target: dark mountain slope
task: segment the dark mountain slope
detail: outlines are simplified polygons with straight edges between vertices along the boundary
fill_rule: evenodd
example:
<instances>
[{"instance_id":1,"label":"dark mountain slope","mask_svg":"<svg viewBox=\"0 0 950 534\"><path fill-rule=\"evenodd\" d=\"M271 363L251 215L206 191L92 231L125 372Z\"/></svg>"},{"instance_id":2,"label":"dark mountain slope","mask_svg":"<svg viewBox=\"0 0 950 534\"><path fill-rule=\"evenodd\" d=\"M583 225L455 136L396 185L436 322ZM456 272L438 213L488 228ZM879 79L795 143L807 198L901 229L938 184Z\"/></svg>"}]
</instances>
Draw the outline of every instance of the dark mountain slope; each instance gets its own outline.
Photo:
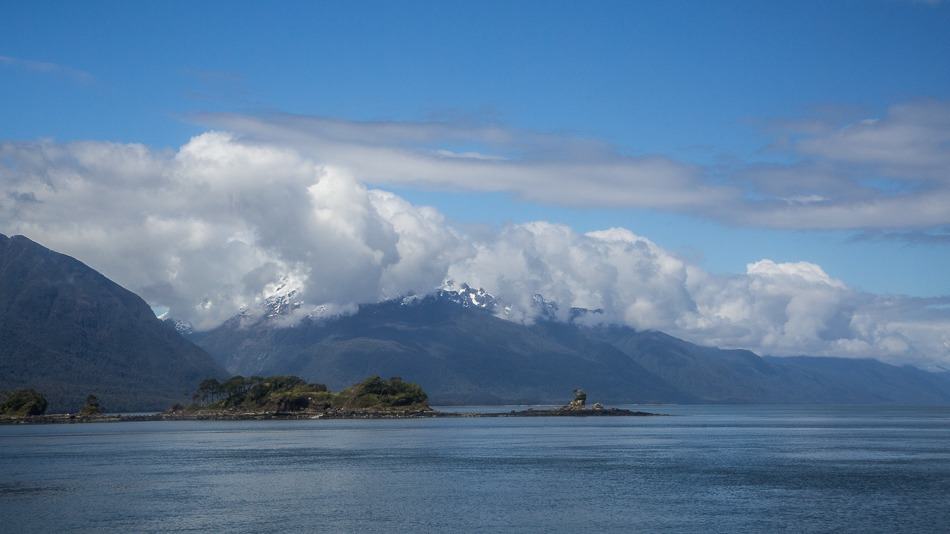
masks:
<instances>
[{"instance_id":1,"label":"dark mountain slope","mask_svg":"<svg viewBox=\"0 0 950 534\"><path fill-rule=\"evenodd\" d=\"M202 378L223 375L223 370L202 350L180 336L173 327L159 320L143 300L75 259L52 251L22 236L6 237L0 233L0 389L33 387L47 396L51 411L79 408L89 393L94 393L110 411L159 409L186 398Z\"/></svg>"},{"instance_id":2,"label":"dark mountain slope","mask_svg":"<svg viewBox=\"0 0 950 534\"><path fill-rule=\"evenodd\" d=\"M777 390L783 379L780 370L768 364L753 352L742 350L727 350L698 346L657 331L637 331L626 327L586 328L587 335L614 346L653 373L679 388L709 402L773 402L782 400L784 393Z\"/></svg>"}]
</instances>

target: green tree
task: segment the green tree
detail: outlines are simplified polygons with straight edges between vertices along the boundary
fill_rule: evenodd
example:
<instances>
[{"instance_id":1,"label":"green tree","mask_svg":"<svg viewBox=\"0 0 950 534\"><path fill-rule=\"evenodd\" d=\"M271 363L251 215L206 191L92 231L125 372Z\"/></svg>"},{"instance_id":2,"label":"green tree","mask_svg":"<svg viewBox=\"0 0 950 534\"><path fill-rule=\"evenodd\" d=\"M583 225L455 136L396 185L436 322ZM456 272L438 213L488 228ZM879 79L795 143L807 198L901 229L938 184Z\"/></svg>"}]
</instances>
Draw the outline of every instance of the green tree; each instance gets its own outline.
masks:
<instances>
[{"instance_id":1,"label":"green tree","mask_svg":"<svg viewBox=\"0 0 950 534\"><path fill-rule=\"evenodd\" d=\"M196 400L204 404L210 404L215 402L217 397L222 393L222 386L219 381L213 378L203 380L199 385L198 390L195 396Z\"/></svg>"},{"instance_id":2,"label":"green tree","mask_svg":"<svg viewBox=\"0 0 950 534\"><path fill-rule=\"evenodd\" d=\"M6 399L0 407L0 414L8 416L20 417L41 415L45 413L48 406L47 400L39 393L32 389L20 389L9 394Z\"/></svg>"},{"instance_id":3,"label":"green tree","mask_svg":"<svg viewBox=\"0 0 950 534\"><path fill-rule=\"evenodd\" d=\"M82 416L89 416L98 415L102 413L102 409L98 399L95 395L91 394L87 398L85 404L82 408L79 413Z\"/></svg>"},{"instance_id":4,"label":"green tree","mask_svg":"<svg viewBox=\"0 0 950 534\"><path fill-rule=\"evenodd\" d=\"M239 404L243 401L244 397L254 382L253 378L247 379L241 375L237 375L230 378L221 385L221 391L226 397L226 405L231 406Z\"/></svg>"}]
</instances>

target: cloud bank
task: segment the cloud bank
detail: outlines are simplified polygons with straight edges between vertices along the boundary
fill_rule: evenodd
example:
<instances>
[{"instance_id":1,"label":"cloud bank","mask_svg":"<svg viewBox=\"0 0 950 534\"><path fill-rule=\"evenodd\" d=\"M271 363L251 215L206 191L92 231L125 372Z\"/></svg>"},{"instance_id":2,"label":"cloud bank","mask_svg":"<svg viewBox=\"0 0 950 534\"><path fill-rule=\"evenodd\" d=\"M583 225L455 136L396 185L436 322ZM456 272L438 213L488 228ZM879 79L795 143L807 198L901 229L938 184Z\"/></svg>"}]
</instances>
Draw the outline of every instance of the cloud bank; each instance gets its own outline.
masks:
<instances>
[{"instance_id":1,"label":"cloud bank","mask_svg":"<svg viewBox=\"0 0 950 534\"><path fill-rule=\"evenodd\" d=\"M768 163L746 162L728 170L706 168L655 155L629 155L605 143L572 137L528 132L493 126L415 122L355 122L286 114L253 115L205 114L195 116L196 122L240 133L245 138L292 147L315 160L345 168L369 184L452 188L462 190L511 192L527 200L562 205L604 207L642 207L685 212L739 225L807 229L921 229L950 224L950 102L920 101L892 106L883 117L873 117L846 124L820 120L785 121L772 145Z\"/></svg>"},{"instance_id":2,"label":"cloud bank","mask_svg":"<svg viewBox=\"0 0 950 534\"><path fill-rule=\"evenodd\" d=\"M23 234L84 261L177 317L207 329L268 296L279 284L294 284L307 304L331 310L352 309L352 305L430 291L448 278L486 289L512 306L512 320L534 320L533 295L558 303L562 314L572 306L603 310L596 320L664 331L701 343L747 348L770 354L818 354L870 357L931 367L950 364L950 299L922 299L864 294L827 275L819 266L807 263L778 263L765 259L748 265L745 274L724 277L707 273L624 228L579 234L569 227L542 222L512 225L486 237L473 237L450 225L436 209L413 205L395 194L363 185L361 171L399 177L397 162L406 155L393 148L392 158L359 165L360 159L378 156L380 147L327 162L293 143L208 131L174 151L157 151L141 145L98 142L14 142L0 144L0 232ZM686 167L636 158L619 162L620 167L672 169L673 177L646 187L651 198L669 198L679 180L689 184L698 178ZM424 156L443 162L428 175L432 180L459 160L473 168L509 160L515 155L470 150ZM376 132L378 145L453 136L390 124ZM359 146L365 131L341 122L337 136ZM487 144L510 140L506 132L486 128L479 135ZM604 174L590 196L607 193L613 175ZM704 204L703 194L676 199L678 203ZM536 168L523 171L526 180L542 179L543 173ZM588 156L602 149L594 145L585 150L570 146ZM851 132L839 135L843 146L853 142ZM880 157L840 150L851 158ZM579 192L585 183L578 173L575 186ZM477 174L471 174L472 188L479 188ZM522 160L511 168L533 167ZM939 173L928 179L942 183Z\"/></svg>"},{"instance_id":3,"label":"cloud bank","mask_svg":"<svg viewBox=\"0 0 950 534\"><path fill-rule=\"evenodd\" d=\"M602 142L513 130L492 126L472 126L438 123L353 122L282 114L255 116L228 114L205 114L196 116L198 122L240 133L243 138L289 146L321 162L348 169L370 184L453 188L468 191L513 192L528 200L567 205L693 209L716 202L723 202L736 193L726 188L712 186L703 181L697 168L659 156L628 156L620 154Z\"/></svg>"}]
</instances>

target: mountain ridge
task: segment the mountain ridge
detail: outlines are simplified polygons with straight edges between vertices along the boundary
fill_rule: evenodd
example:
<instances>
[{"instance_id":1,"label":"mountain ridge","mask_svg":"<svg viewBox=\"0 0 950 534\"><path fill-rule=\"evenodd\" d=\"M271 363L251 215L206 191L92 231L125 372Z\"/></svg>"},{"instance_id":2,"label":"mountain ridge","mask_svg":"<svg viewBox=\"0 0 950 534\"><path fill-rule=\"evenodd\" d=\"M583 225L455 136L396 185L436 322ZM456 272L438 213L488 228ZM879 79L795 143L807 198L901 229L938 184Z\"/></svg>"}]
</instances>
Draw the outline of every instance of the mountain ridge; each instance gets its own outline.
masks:
<instances>
[{"instance_id":1,"label":"mountain ridge","mask_svg":"<svg viewBox=\"0 0 950 534\"><path fill-rule=\"evenodd\" d=\"M78 260L51 250L23 236L8 237L0 233L0 389L32 387L42 392L49 400L51 410L74 410L79 408L88 394L95 394L110 411L160 409L185 398L201 378L221 375L223 371L206 352L180 336L173 327L159 320L145 301Z\"/></svg>"},{"instance_id":2,"label":"mountain ridge","mask_svg":"<svg viewBox=\"0 0 950 534\"><path fill-rule=\"evenodd\" d=\"M562 401L566 391L583 386L596 399L607 402L810 403L867 403L950 404L950 373L933 373L908 366L900 367L873 360L820 357L761 357L751 351L700 346L657 331L640 331L625 326L586 325L597 310L569 309L567 314L538 294L533 300L538 319L531 324L505 319L511 308L484 290L450 283L426 295L412 295L358 307L351 313L332 315L332 308L318 307L308 311L293 287L283 285L257 309L245 309L211 331L196 332L186 323L169 318L161 321L141 298L77 260L48 249L22 236L0 236L0 388L35 387L49 396L53 409L75 408L90 393L95 393L109 410L160 409L185 398L199 380L230 372L247 375L293 374L340 389L369 375L400 376L421 384L438 404L550 403Z\"/></svg>"},{"instance_id":3,"label":"mountain ridge","mask_svg":"<svg viewBox=\"0 0 950 534\"><path fill-rule=\"evenodd\" d=\"M768 402L923 403L950 404L950 378L914 368L907 369L872 360L810 357L792 358L761 356L747 350L703 347L657 331L639 331L623 326L584 326L573 321L587 310L570 310L570 321L556 321L557 304L535 299L550 312L530 326L498 317L504 310L491 295L463 284L451 292L441 288L432 293L359 306L356 313L334 317L304 318L293 326L275 326L267 316L247 325L231 321L211 330L191 336L232 372L259 373L290 373L339 384L377 367L375 372L408 375L423 385L437 404L557 402L566 387L582 386L609 402ZM546 387L537 381L540 375L550 382ZM859 384L858 375L874 386Z\"/></svg>"}]
</instances>

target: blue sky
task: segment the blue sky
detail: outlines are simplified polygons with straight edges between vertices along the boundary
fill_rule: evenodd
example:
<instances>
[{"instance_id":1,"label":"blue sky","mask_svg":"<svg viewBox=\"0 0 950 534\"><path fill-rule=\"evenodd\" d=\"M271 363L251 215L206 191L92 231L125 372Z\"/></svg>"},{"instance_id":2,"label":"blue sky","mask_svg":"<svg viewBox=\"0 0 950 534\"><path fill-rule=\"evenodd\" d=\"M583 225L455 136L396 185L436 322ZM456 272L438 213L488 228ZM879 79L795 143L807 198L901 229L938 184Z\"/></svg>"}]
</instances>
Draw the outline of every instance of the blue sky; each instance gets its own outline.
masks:
<instances>
[{"instance_id":1,"label":"blue sky","mask_svg":"<svg viewBox=\"0 0 950 534\"><path fill-rule=\"evenodd\" d=\"M886 116L893 107L910 102L943 102L950 99L950 6L934 2L870 1L856 2L425 2L251 3L5 2L0 23L0 134L4 140L111 140L175 149L210 126L193 114L213 112L253 115L282 112L353 121L443 122L499 125L515 130L555 134L605 143L618 154L632 157L656 155L703 168L711 180L760 163L791 163L804 156L775 148L784 124L812 121L837 125ZM558 201L527 200L516 192L485 192L456 187L380 184L414 202L432 205L465 225L494 224L541 219L565 223L581 231L622 225L717 273L738 273L755 260L810 261L851 285L872 292L929 296L950 295L950 243L945 239L911 239L912 234L943 235L947 225L930 222L902 227L897 221L828 229L782 227L658 206L567 205ZM880 170L863 166L847 169L874 178Z\"/></svg>"}]
</instances>

